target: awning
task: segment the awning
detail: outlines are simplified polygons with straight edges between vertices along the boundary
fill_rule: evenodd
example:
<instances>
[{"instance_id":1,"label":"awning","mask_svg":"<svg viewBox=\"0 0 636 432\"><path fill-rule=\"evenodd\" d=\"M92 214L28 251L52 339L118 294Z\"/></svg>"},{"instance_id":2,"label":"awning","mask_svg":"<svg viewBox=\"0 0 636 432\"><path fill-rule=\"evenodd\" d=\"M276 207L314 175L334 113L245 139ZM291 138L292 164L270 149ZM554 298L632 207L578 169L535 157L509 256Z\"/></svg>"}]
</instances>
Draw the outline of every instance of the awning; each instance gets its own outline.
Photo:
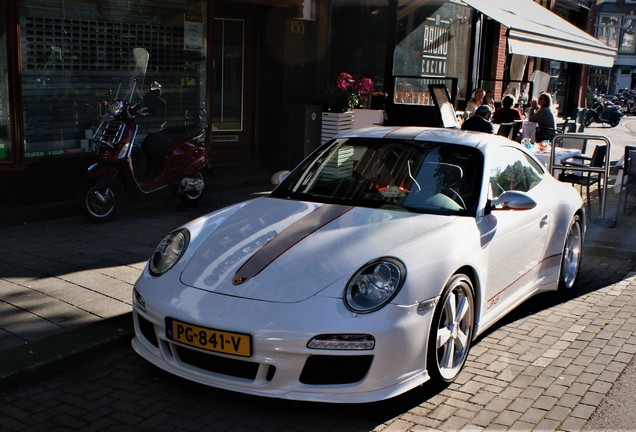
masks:
<instances>
[{"instance_id":1,"label":"awning","mask_svg":"<svg viewBox=\"0 0 636 432\"><path fill-rule=\"evenodd\" d=\"M510 53L602 67L612 67L617 50L607 46L600 41L532 0L462 0L468 5L472 7L508 28L508 48Z\"/></svg>"}]
</instances>

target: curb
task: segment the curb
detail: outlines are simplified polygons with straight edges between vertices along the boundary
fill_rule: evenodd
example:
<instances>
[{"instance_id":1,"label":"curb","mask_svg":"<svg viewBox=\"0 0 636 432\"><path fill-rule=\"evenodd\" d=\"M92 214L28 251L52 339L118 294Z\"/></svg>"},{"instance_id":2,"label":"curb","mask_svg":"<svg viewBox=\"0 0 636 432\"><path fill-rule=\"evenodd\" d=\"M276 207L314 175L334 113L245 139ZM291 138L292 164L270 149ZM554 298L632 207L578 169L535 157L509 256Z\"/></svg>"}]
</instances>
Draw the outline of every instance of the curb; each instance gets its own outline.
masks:
<instances>
[{"instance_id":1,"label":"curb","mask_svg":"<svg viewBox=\"0 0 636 432\"><path fill-rule=\"evenodd\" d=\"M124 314L43 339L3 352L0 358L0 389L31 382L55 369L68 369L68 362L112 348L119 344L128 344L133 336L133 328L132 311Z\"/></svg>"}]
</instances>

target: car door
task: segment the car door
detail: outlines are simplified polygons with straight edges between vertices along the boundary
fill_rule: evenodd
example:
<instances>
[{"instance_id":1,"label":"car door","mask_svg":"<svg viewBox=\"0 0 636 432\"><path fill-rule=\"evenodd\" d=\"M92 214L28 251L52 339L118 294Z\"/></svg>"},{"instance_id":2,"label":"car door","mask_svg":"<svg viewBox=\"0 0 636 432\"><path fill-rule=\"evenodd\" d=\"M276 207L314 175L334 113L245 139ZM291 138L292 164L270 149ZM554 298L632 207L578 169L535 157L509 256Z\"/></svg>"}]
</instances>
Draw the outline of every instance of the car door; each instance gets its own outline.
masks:
<instances>
[{"instance_id":1,"label":"car door","mask_svg":"<svg viewBox=\"0 0 636 432\"><path fill-rule=\"evenodd\" d=\"M485 304L485 313L496 316L505 311L534 289L541 262L544 256L551 215L542 198L545 193L546 182L543 181L545 173L539 164L519 149L511 146L498 148L489 154L486 171L490 176L491 198L496 198L504 192L510 190L526 192L538 203L534 208L521 210L501 209L493 209L489 216L492 227L490 239L487 244L488 264L488 277L484 300Z\"/></svg>"}]
</instances>

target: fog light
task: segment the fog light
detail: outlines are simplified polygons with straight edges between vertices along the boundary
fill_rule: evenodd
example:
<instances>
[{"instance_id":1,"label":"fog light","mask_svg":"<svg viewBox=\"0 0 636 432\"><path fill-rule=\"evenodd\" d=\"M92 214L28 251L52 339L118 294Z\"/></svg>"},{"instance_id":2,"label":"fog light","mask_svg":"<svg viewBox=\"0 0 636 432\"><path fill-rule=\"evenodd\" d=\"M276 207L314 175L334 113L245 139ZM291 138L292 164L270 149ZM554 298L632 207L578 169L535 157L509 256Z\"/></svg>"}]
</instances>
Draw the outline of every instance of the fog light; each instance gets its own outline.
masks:
<instances>
[{"instance_id":1,"label":"fog light","mask_svg":"<svg viewBox=\"0 0 636 432\"><path fill-rule=\"evenodd\" d=\"M375 340L373 336L365 334L328 334L314 337L308 344L308 348L327 350L374 350Z\"/></svg>"},{"instance_id":2,"label":"fog light","mask_svg":"<svg viewBox=\"0 0 636 432\"><path fill-rule=\"evenodd\" d=\"M133 293L135 302L142 310L142 311L146 312L145 305L145 301L142 295L135 289L134 288Z\"/></svg>"}]
</instances>

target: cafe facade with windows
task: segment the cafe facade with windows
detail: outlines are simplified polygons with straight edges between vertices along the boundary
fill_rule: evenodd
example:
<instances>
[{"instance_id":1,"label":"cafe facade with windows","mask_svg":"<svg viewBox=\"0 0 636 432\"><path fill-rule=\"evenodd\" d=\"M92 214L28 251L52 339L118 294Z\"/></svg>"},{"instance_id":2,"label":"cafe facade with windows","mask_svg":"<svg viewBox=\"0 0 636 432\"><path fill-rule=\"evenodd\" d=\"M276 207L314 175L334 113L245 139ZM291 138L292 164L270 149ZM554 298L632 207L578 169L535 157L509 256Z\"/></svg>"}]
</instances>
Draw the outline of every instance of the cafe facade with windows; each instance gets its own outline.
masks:
<instances>
[{"instance_id":1,"label":"cafe facade with windows","mask_svg":"<svg viewBox=\"0 0 636 432\"><path fill-rule=\"evenodd\" d=\"M206 142L212 154L212 169L228 168L245 173L254 168L274 171L292 166L319 144L324 90L335 86L340 72L372 79L376 91L387 95L376 108L383 108L385 124L442 125L428 85L446 85L457 110L461 110L473 88L490 86L498 98L505 92L528 92L534 70L542 70L575 93L586 86L584 71L589 65L608 67L615 52L553 12L530 0L259 0L152 0L124 0L89 2L78 0L11 0L0 3L0 58L5 67L0 70L0 182L4 187L0 206L25 206L69 199L76 194L84 170L96 159L91 137L105 111L103 102L113 94L130 66L130 50L140 45L150 53L147 71L139 91L143 94L155 80L161 84L167 112L141 118L138 138L167 125L199 122L207 129ZM587 18L586 2L561 0L545 6L566 5L562 9L583 24ZM545 21L541 25L527 16L529 11ZM566 96L574 105L579 105L580 99ZM573 75L577 84L569 83Z\"/></svg>"},{"instance_id":2,"label":"cafe facade with windows","mask_svg":"<svg viewBox=\"0 0 636 432\"><path fill-rule=\"evenodd\" d=\"M600 93L614 94L622 89L636 89L636 0L607 0L596 6L596 37L608 46L617 49L617 54L613 69L592 70L593 78L591 82L591 87Z\"/></svg>"}]
</instances>

